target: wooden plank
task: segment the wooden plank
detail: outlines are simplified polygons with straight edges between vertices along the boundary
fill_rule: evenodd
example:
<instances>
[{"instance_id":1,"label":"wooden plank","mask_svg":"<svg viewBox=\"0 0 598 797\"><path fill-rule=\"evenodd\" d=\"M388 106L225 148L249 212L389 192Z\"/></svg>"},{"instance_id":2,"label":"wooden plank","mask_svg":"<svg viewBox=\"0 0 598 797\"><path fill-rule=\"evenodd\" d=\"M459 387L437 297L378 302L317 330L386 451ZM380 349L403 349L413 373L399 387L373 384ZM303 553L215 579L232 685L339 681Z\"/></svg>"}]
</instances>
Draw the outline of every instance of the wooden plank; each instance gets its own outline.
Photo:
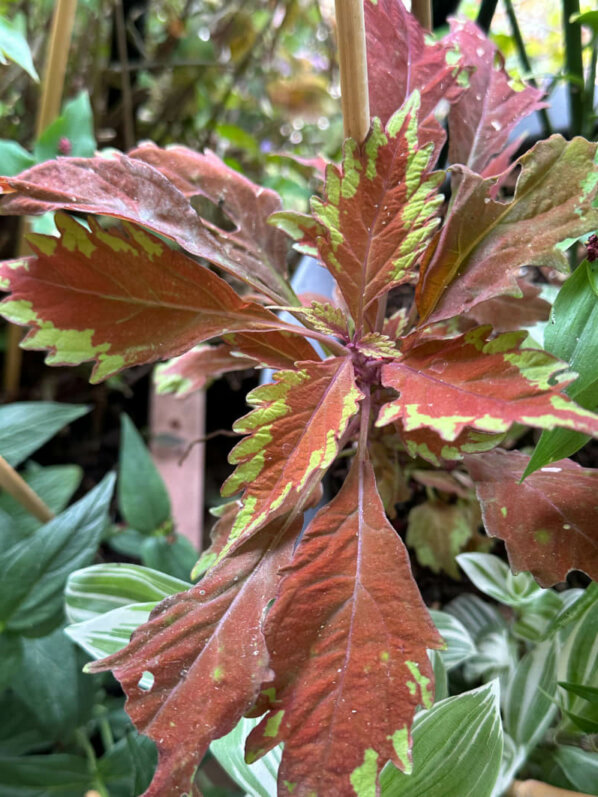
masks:
<instances>
[{"instance_id":1,"label":"wooden plank","mask_svg":"<svg viewBox=\"0 0 598 797\"><path fill-rule=\"evenodd\" d=\"M203 528L205 444L195 442L205 436L205 391L198 391L181 400L169 395L151 395L150 406L151 449L156 464L169 491L176 531L185 536L201 551Z\"/></svg>"}]
</instances>

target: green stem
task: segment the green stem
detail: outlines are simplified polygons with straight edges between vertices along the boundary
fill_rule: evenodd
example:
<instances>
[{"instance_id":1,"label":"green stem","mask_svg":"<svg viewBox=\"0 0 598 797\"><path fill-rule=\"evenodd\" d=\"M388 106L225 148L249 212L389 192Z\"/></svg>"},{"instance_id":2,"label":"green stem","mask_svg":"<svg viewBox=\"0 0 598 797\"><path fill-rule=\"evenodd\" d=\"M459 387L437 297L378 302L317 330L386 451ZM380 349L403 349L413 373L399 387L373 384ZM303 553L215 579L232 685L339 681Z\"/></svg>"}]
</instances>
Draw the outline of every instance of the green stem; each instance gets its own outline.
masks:
<instances>
[{"instance_id":1,"label":"green stem","mask_svg":"<svg viewBox=\"0 0 598 797\"><path fill-rule=\"evenodd\" d=\"M537 82L533 76L531 63L530 63L517 19L512 2L512 0L504 0L506 13L510 23L512 35L516 45L520 62L525 73L528 81L533 87L538 88ZM544 137L549 137L552 133L552 127L546 109L542 109L538 111L539 115Z\"/></svg>"},{"instance_id":2,"label":"green stem","mask_svg":"<svg viewBox=\"0 0 598 797\"><path fill-rule=\"evenodd\" d=\"M496 8L498 0L482 0L479 12L476 21L477 25L485 32L488 33Z\"/></svg>"},{"instance_id":3,"label":"green stem","mask_svg":"<svg viewBox=\"0 0 598 797\"><path fill-rule=\"evenodd\" d=\"M78 744L85 753L87 760L90 773L93 779L93 788L103 797L110 797L109 793L99 775L97 764L97 758L94 750L84 730L80 728L75 730L75 738Z\"/></svg>"},{"instance_id":4,"label":"green stem","mask_svg":"<svg viewBox=\"0 0 598 797\"><path fill-rule=\"evenodd\" d=\"M565 47L565 63L569 88L570 126L571 137L582 134L584 124L584 85L582 47L582 37L581 24L570 21L571 16L580 12L579 0L562 0L563 6L563 23Z\"/></svg>"}]
</instances>

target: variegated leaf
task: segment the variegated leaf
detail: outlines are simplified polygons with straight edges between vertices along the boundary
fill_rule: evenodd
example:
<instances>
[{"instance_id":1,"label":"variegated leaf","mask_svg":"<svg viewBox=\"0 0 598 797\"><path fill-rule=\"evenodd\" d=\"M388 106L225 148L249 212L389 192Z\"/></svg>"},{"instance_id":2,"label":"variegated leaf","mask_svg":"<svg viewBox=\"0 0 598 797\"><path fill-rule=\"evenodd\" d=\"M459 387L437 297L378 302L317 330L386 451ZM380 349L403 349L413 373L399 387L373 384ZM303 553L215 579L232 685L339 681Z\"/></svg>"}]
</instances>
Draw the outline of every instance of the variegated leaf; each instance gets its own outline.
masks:
<instances>
[{"instance_id":1,"label":"variegated leaf","mask_svg":"<svg viewBox=\"0 0 598 797\"><path fill-rule=\"evenodd\" d=\"M296 796L344 794L375 795L378 773L389 758L404 771L410 771L410 725L417 704L432 704L432 673L425 647L436 648L443 644L421 600L410 572L407 552L387 519L377 493L371 465L357 459L339 495L319 512L305 532L291 566L286 569L280 591L266 621L265 632L275 678L264 686L271 710L248 739L248 756L256 758L283 740L284 748L279 774L279 794Z\"/></svg>"},{"instance_id":2,"label":"variegated leaf","mask_svg":"<svg viewBox=\"0 0 598 797\"><path fill-rule=\"evenodd\" d=\"M154 383L158 394L173 393L178 397L183 397L193 392L204 388L213 380L227 373L254 367L257 361L238 354L228 344L220 344L215 346L205 345L197 346L180 356L158 366L154 372Z\"/></svg>"},{"instance_id":3,"label":"variegated leaf","mask_svg":"<svg viewBox=\"0 0 598 797\"><path fill-rule=\"evenodd\" d=\"M512 567L515 571L529 570L542 585L547 587L564 580L571 569L583 570L594 579L598 579L598 526L596 522L596 497L598 486L598 471L584 468L569 460L562 460L533 473L520 483L521 476L530 458L520 453L497 450L481 456L466 457L465 463L476 485L476 491L482 506L483 517L487 532L504 540Z\"/></svg>"},{"instance_id":4,"label":"variegated leaf","mask_svg":"<svg viewBox=\"0 0 598 797\"><path fill-rule=\"evenodd\" d=\"M362 147L350 139L345 142L342 168L330 165L327 170L324 200L312 199L312 216L295 213L276 214L273 219L299 242L299 250L319 256L336 280L358 330L367 331L366 312L375 300L393 287L411 279L413 268L437 225L436 212L443 198L435 191L442 178L440 173L431 173L431 147L419 147L417 121L419 96L415 93L392 117L384 129L377 120Z\"/></svg>"},{"instance_id":5,"label":"variegated leaf","mask_svg":"<svg viewBox=\"0 0 598 797\"><path fill-rule=\"evenodd\" d=\"M290 560L293 543L301 527L301 518L290 524L284 517L271 523L260 533L218 564L193 589L166 599L152 613L149 620L134 633L127 647L107 658L86 666L90 672L112 669L127 695L127 711L138 729L155 741L159 752L158 768L145 797L200 793L192 783L196 768L212 740L230 731L253 703L268 672L268 656L261 630L263 612L275 593L280 568ZM150 688L140 686L140 679L154 675Z\"/></svg>"},{"instance_id":6,"label":"variegated leaf","mask_svg":"<svg viewBox=\"0 0 598 797\"><path fill-rule=\"evenodd\" d=\"M506 333L490 339L490 327L477 327L464 335L444 341L433 340L413 345L400 360L382 366L382 383L400 394L398 398L384 405L377 420L378 427L400 419L406 431L423 428L432 429L446 441L454 441L466 427L493 433L505 433L514 422L544 428L562 426L598 436L598 415L582 409L560 392L574 378L564 365L547 353L536 349L521 349L520 345L525 333Z\"/></svg>"},{"instance_id":7,"label":"variegated leaf","mask_svg":"<svg viewBox=\"0 0 598 797\"><path fill-rule=\"evenodd\" d=\"M566 238L582 236L598 227L598 207L593 206L598 184L598 164L594 162L598 145L579 138L568 141L557 135L539 143L516 162L522 167L513 198L505 202L494 198L495 178L485 179L464 167L454 167L459 176L458 186L442 230L426 253L417 290L417 307L426 324L463 314L476 305L500 294L521 295L517 281L519 267L527 265L548 266L563 270L568 266L564 253L554 247Z\"/></svg>"},{"instance_id":8,"label":"variegated leaf","mask_svg":"<svg viewBox=\"0 0 598 797\"><path fill-rule=\"evenodd\" d=\"M487 168L493 175L492 160L501 154L507 145L510 134L517 123L535 111L548 105L540 101L543 94L541 90L527 86L518 91L510 86L510 78L504 68L503 60L496 47L472 21L451 20L451 32L446 41L458 49L464 65L472 68L468 87L449 111L449 161L454 164L463 164L473 171L484 175Z\"/></svg>"},{"instance_id":9,"label":"variegated leaf","mask_svg":"<svg viewBox=\"0 0 598 797\"><path fill-rule=\"evenodd\" d=\"M126 367L181 354L199 342L231 331L276 330L284 326L273 313L240 297L223 279L135 225L126 225L124 233L104 230L91 218L89 231L69 216L58 214L56 220L61 238L37 235L29 236L36 256L0 263L0 287L13 293L0 306L1 314L12 322L32 327L23 344L24 348L50 350L47 363L73 365L93 359L95 365L91 381L98 382ZM303 340L306 353L314 350Z\"/></svg>"},{"instance_id":10,"label":"variegated leaf","mask_svg":"<svg viewBox=\"0 0 598 797\"><path fill-rule=\"evenodd\" d=\"M244 490L242 507L236 518L230 537L230 543L243 533L249 534L265 522L266 518L291 502L297 502L299 495L314 479L318 481L337 455L340 441L351 419L357 414L362 393L356 386L351 357L338 357L316 363L310 362L299 363L296 370L275 373L273 383L258 387L249 394L247 400L255 409L234 424L234 431L249 435L234 447L229 457L230 462L238 466L223 486L222 493L226 498Z\"/></svg>"},{"instance_id":11,"label":"variegated leaf","mask_svg":"<svg viewBox=\"0 0 598 797\"><path fill-rule=\"evenodd\" d=\"M13 215L36 214L61 209L114 217L139 224L174 241L190 254L204 258L258 289L279 303L292 304L295 296L283 276L285 265L279 259L282 253L282 240L275 230L268 231L266 221L269 215L280 208L280 200L274 192L254 185L228 167L213 155L189 155L189 150L164 151L157 148L142 148L135 151L135 157L62 158L39 164L13 178L0 178L0 192L7 194L0 203L0 212ZM221 210L234 222L235 230L227 231L202 218L189 201L189 188L200 175L194 192L222 206ZM139 159L143 157L160 161L165 173ZM174 184L167 178L175 178ZM205 187L199 187L204 179Z\"/></svg>"}]
</instances>

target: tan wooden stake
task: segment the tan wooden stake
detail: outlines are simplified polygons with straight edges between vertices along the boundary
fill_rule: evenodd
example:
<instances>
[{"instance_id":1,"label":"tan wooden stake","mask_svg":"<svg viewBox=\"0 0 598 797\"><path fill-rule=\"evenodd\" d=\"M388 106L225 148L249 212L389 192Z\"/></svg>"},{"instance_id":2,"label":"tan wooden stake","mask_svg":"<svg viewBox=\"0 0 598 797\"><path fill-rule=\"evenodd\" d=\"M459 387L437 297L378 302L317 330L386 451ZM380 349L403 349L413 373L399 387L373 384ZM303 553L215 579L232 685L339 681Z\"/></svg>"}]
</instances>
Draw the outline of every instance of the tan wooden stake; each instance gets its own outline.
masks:
<instances>
[{"instance_id":1,"label":"tan wooden stake","mask_svg":"<svg viewBox=\"0 0 598 797\"><path fill-rule=\"evenodd\" d=\"M584 793L563 789L535 780L530 780L522 781L514 780L507 792L507 797L590 797L590 795Z\"/></svg>"},{"instance_id":2,"label":"tan wooden stake","mask_svg":"<svg viewBox=\"0 0 598 797\"><path fill-rule=\"evenodd\" d=\"M432 28L432 5L431 0L412 0L411 10L413 14L418 20L424 29L431 30Z\"/></svg>"},{"instance_id":3,"label":"tan wooden stake","mask_svg":"<svg viewBox=\"0 0 598 797\"><path fill-rule=\"evenodd\" d=\"M32 515L42 523L46 523L55 516L52 512L42 500L4 458L0 456L0 488L4 489Z\"/></svg>"},{"instance_id":4,"label":"tan wooden stake","mask_svg":"<svg viewBox=\"0 0 598 797\"><path fill-rule=\"evenodd\" d=\"M337 40L339 56L342 107L345 137L355 139L359 144L363 142L369 130L370 123L367 68L365 28L363 6L363 0L335 0L337 27Z\"/></svg>"},{"instance_id":5,"label":"tan wooden stake","mask_svg":"<svg viewBox=\"0 0 598 797\"><path fill-rule=\"evenodd\" d=\"M43 74L41 97L36 120L36 138L59 115L71 37L77 4L77 0L59 0L55 5ZM4 388L9 397L17 392L20 382L22 354L19 345L21 338L21 328L11 325L8 329L6 356L4 372ZM17 256L21 257L29 253L25 238L27 227L26 219L22 218L19 224Z\"/></svg>"}]
</instances>

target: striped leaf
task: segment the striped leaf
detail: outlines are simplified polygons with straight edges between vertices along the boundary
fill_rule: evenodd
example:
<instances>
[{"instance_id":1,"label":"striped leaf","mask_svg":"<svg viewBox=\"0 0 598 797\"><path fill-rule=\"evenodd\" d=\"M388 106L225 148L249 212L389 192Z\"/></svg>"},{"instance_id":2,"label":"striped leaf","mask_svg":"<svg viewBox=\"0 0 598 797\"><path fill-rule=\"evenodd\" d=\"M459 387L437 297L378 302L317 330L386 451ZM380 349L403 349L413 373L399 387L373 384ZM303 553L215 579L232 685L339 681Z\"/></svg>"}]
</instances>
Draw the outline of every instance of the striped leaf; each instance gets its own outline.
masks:
<instances>
[{"instance_id":1,"label":"striped leaf","mask_svg":"<svg viewBox=\"0 0 598 797\"><path fill-rule=\"evenodd\" d=\"M514 607L522 607L534 602L539 598L543 591L536 583L530 574L524 572L514 575L506 564L496 556L491 554L475 553L465 553L457 556L458 564L478 589L501 603Z\"/></svg>"},{"instance_id":2,"label":"striped leaf","mask_svg":"<svg viewBox=\"0 0 598 797\"><path fill-rule=\"evenodd\" d=\"M446 612L457 618L467 630L475 641L490 630L506 628L506 622L498 608L486 602L474 595L462 594L445 606Z\"/></svg>"},{"instance_id":3,"label":"striped leaf","mask_svg":"<svg viewBox=\"0 0 598 797\"><path fill-rule=\"evenodd\" d=\"M250 765L245 762L245 742L246 738L259 721L246 718L242 718L234 729L226 735L212 742L210 746L210 751L230 777L251 797L277 797L277 775L283 749L278 745L261 758Z\"/></svg>"},{"instance_id":4,"label":"striped leaf","mask_svg":"<svg viewBox=\"0 0 598 797\"><path fill-rule=\"evenodd\" d=\"M569 683L587 687L598 687L598 612L591 608L582 615L569 635L559 657L558 674L558 680ZM561 703L565 711L575 716L579 720L564 719L565 725L579 728L586 724L588 728L598 721L598 713L596 705L569 690L561 689L560 693Z\"/></svg>"},{"instance_id":5,"label":"striped leaf","mask_svg":"<svg viewBox=\"0 0 598 797\"><path fill-rule=\"evenodd\" d=\"M117 608L136 603L159 602L170 595L190 589L190 584L158 571L132 564L98 564L73 572L68 579L65 592L66 615L71 623L77 623L97 617Z\"/></svg>"},{"instance_id":6,"label":"striped leaf","mask_svg":"<svg viewBox=\"0 0 598 797\"><path fill-rule=\"evenodd\" d=\"M133 632L142 624L148 620L150 613L158 602L147 602L145 603L131 603L94 616L87 620L69 625L65 630L66 634L81 647L94 659L99 659L117 652L127 645Z\"/></svg>"},{"instance_id":7,"label":"striped leaf","mask_svg":"<svg viewBox=\"0 0 598 797\"><path fill-rule=\"evenodd\" d=\"M446 649L438 652L442 659L447 670L457 666L469 657L475 654L476 650L474 642L469 632L456 617L446 612L435 610L430 610L430 614L440 634L447 645Z\"/></svg>"},{"instance_id":8,"label":"striped leaf","mask_svg":"<svg viewBox=\"0 0 598 797\"><path fill-rule=\"evenodd\" d=\"M413 773L408 777L389 764L381 775L381 790L383 797L421 797L425 795L441 795L445 797L463 797L468 794L477 797L490 797L499 772L503 745L503 733L499 710L498 682L494 681L478 689L444 700L416 716L413 727Z\"/></svg>"},{"instance_id":9,"label":"striped leaf","mask_svg":"<svg viewBox=\"0 0 598 797\"><path fill-rule=\"evenodd\" d=\"M539 743L552 722L558 708L550 698L556 691L556 670L557 666L555 644L550 640L536 646L521 659L513 676L510 680L506 692L504 706L504 717L505 729L516 743L531 749Z\"/></svg>"}]
</instances>

